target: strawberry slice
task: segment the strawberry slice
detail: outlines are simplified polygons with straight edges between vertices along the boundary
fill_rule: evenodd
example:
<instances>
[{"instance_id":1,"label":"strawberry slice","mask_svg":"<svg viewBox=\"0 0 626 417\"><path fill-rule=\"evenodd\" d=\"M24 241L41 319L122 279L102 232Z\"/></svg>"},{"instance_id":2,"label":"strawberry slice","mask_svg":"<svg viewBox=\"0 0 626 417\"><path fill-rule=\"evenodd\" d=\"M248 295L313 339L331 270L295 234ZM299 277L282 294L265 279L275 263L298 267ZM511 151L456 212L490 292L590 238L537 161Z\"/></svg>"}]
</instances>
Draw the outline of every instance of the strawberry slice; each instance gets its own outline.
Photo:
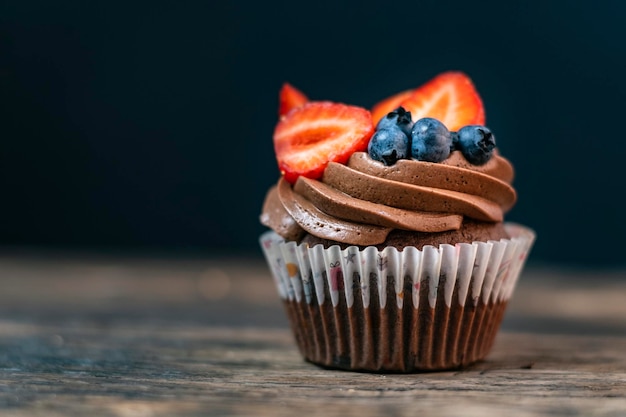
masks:
<instances>
[{"instance_id":1,"label":"strawberry slice","mask_svg":"<svg viewBox=\"0 0 626 417\"><path fill-rule=\"evenodd\" d=\"M374 105L371 110L372 115L372 119L375 125L385 116L400 106L401 103L407 99L413 94L414 90L405 90L381 101Z\"/></svg>"},{"instance_id":2,"label":"strawberry slice","mask_svg":"<svg viewBox=\"0 0 626 417\"><path fill-rule=\"evenodd\" d=\"M286 180L293 185L299 176L315 179L320 178L329 162L345 163L354 152L366 150L374 129L370 112L364 108L326 101L312 101L291 111L280 120L275 129L273 138L276 156L280 171Z\"/></svg>"},{"instance_id":3,"label":"strawberry slice","mask_svg":"<svg viewBox=\"0 0 626 417\"><path fill-rule=\"evenodd\" d=\"M463 73L451 71L440 74L415 90L407 99L401 101L400 105L410 112L414 121L426 117L430 117L440 120L450 131L455 131L466 125L485 125L485 114L482 101L469 77Z\"/></svg>"},{"instance_id":4,"label":"strawberry slice","mask_svg":"<svg viewBox=\"0 0 626 417\"><path fill-rule=\"evenodd\" d=\"M285 116L288 112L294 108L300 107L309 101L308 97L298 89L294 87L290 84L285 82L281 88L279 94L279 117Z\"/></svg>"},{"instance_id":5,"label":"strawberry slice","mask_svg":"<svg viewBox=\"0 0 626 417\"><path fill-rule=\"evenodd\" d=\"M375 124L387 114L400 106L411 112L412 120L415 121L424 117L433 117L444 123L448 129L453 131L470 124L485 124L485 115L482 101L469 77L462 72L450 71L437 76L418 88L401 92L381 101L372 107L372 116Z\"/></svg>"}]
</instances>

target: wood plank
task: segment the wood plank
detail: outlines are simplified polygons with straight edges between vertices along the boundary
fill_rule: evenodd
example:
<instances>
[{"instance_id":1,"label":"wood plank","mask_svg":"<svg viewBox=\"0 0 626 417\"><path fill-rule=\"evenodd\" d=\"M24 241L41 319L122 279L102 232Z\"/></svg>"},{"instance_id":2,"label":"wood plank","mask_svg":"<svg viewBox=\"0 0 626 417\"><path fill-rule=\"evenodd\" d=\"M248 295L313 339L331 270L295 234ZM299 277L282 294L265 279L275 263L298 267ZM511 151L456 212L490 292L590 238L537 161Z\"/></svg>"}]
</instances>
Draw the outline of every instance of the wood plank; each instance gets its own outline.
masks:
<instances>
[{"instance_id":1,"label":"wood plank","mask_svg":"<svg viewBox=\"0 0 626 417\"><path fill-rule=\"evenodd\" d=\"M518 415L618 415L626 409L626 339L501 333L488 360L462 371L401 375L385 375L326 370L304 362L296 350L289 332L284 329L239 329L178 326L165 327L107 326L97 325L63 328L5 322L0 327L2 359L0 369L0 406L12 416L55 415L203 415L210 411L214 415L290 415L296 410L305 410L312 415L413 415L419 409L433 415L497 416L513 407Z\"/></svg>"},{"instance_id":2,"label":"wood plank","mask_svg":"<svg viewBox=\"0 0 626 417\"><path fill-rule=\"evenodd\" d=\"M296 349L269 273L262 261L204 260L0 256L0 416L157 416L236 415L285 416L300 412L310 415L428 415L499 416L512 413L517 416L626 416L626 294L623 271L596 273L558 269L529 268L522 277L495 346L487 360L462 371L403 375L385 375L326 370L304 362Z\"/></svg>"}]
</instances>

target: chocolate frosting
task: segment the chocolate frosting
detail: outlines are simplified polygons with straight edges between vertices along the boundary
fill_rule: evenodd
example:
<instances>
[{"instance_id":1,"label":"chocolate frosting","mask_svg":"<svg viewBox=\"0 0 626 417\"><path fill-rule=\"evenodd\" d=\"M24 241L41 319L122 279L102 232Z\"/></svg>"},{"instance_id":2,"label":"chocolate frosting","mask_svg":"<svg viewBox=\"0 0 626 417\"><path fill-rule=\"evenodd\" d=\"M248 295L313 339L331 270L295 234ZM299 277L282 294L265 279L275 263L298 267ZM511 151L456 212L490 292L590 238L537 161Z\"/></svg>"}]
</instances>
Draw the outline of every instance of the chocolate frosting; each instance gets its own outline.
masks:
<instances>
[{"instance_id":1,"label":"chocolate frosting","mask_svg":"<svg viewBox=\"0 0 626 417\"><path fill-rule=\"evenodd\" d=\"M412 160L400 160L390 167L369 158L368 153L358 152L353 154L347 164L329 163L321 180L316 180L300 177L293 186L281 178L276 186L271 188L266 197L260 222L288 240L298 240L306 233L324 239L360 246L375 245L384 242L391 230L400 230L433 233L460 229L464 218L493 223L502 222L504 213L512 207L516 200L516 192L511 186L513 178L513 169L510 163L496 152L486 164L478 166L470 164L459 151L453 151L449 158L440 163L435 163Z\"/></svg>"}]
</instances>

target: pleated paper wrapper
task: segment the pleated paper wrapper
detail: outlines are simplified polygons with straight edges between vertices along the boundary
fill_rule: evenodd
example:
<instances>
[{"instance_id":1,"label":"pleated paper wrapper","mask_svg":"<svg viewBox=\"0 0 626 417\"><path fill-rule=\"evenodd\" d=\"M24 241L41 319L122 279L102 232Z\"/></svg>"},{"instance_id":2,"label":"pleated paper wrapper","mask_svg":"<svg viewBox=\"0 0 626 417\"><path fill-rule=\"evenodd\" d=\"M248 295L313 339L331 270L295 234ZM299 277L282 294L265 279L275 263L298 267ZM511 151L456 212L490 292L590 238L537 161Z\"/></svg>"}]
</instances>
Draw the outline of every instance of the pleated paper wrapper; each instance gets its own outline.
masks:
<instances>
[{"instance_id":1,"label":"pleated paper wrapper","mask_svg":"<svg viewBox=\"0 0 626 417\"><path fill-rule=\"evenodd\" d=\"M521 271L535 238L535 232L521 225L506 222L505 226L511 238L494 241L426 246L419 250L413 247L378 249L374 246L363 249L353 246L347 248L300 245L294 242L288 242L272 231L262 234L260 242L280 296L283 301L298 347L306 360L324 367L360 371L387 372L416 372L461 368L484 358L490 350Z\"/></svg>"}]
</instances>

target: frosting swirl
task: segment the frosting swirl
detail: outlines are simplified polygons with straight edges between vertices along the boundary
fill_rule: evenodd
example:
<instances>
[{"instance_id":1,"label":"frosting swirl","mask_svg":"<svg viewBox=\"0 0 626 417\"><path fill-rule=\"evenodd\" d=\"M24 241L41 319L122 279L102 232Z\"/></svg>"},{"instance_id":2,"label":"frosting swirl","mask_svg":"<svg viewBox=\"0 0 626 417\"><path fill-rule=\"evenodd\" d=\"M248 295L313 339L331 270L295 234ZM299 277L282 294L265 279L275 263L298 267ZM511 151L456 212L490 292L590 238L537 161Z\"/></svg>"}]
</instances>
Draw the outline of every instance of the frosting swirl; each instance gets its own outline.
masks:
<instances>
[{"instance_id":1,"label":"frosting swirl","mask_svg":"<svg viewBox=\"0 0 626 417\"><path fill-rule=\"evenodd\" d=\"M374 245L384 242L390 231L394 229L423 232L440 232L460 229L464 217L487 222L499 222L516 201L516 192L511 186L513 178L513 169L510 163L496 152L486 164L478 166L470 164L459 151L453 151L449 158L440 163L435 163L412 160L400 160L390 167L372 159L364 152L354 153L346 165L330 162L326 168L320 181L301 177L292 186L282 178L267 194L261 216L261 223L269 227L288 240L298 240L307 232L318 237L356 245Z\"/></svg>"}]
</instances>

